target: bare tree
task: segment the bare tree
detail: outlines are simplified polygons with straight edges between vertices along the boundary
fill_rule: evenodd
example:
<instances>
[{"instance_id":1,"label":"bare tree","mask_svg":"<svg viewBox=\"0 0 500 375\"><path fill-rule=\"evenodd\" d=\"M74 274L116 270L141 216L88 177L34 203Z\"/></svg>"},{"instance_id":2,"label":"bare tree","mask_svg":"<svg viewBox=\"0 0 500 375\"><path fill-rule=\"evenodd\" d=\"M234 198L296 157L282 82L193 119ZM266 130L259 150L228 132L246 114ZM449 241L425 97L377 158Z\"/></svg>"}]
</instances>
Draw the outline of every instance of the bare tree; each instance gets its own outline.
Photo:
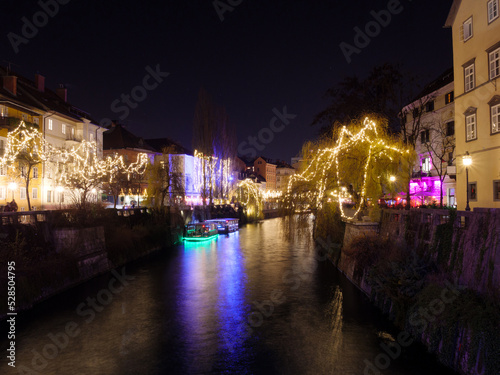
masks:
<instances>
[{"instance_id":1,"label":"bare tree","mask_svg":"<svg viewBox=\"0 0 500 375\"><path fill-rule=\"evenodd\" d=\"M437 121L424 125L424 130L429 132L429 140L423 143L422 146L430 153L430 159L438 177L440 182L440 207L443 207L443 183L448 173L448 169L447 167L453 163L455 159L455 151L454 122L447 122Z\"/></svg>"},{"instance_id":2,"label":"bare tree","mask_svg":"<svg viewBox=\"0 0 500 375\"><path fill-rule=\"evenodd\" d=\"M162 154L157 156L155 163L149 166L147 171L148 181L148 195L150 198L154 198L154 205L157 207L162 207L166 205L169 210L171 206L176 204L176 196L184 196L185 193L184 178L183 172L175 151L174 147L166 147L162 149Z\"/></svg>"}]
</instances>

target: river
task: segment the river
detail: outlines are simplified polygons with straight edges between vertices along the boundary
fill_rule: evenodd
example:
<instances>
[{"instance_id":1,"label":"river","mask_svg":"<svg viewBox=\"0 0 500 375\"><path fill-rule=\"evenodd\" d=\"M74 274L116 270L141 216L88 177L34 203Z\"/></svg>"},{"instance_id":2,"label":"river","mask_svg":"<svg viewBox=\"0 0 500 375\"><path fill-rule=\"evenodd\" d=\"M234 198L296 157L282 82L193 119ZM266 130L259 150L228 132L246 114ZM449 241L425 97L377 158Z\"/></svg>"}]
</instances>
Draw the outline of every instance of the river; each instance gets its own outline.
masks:
<instances>
[{"instance_id":1,"label":"river","mask_svg":"<svg viewBox=\"0 0 500 375\"><path fill-rule=\"evenodd\" d=\"M279 219L271 219L258 224L251 224L234 233L208 242L186 243L167 249L106 275L99 277L36 306L33 310L17 316L16 369L7 367L5 356L1 359L2 373L83 375L172 374L455 374L440 365L421 345L413 344L399 352L391 343L398 332L329 261L317 256L312 243L302 238L291 240L286 238ZM382 349L382 345L392 348L391 357Z\"/></svg>"}]
</instances>

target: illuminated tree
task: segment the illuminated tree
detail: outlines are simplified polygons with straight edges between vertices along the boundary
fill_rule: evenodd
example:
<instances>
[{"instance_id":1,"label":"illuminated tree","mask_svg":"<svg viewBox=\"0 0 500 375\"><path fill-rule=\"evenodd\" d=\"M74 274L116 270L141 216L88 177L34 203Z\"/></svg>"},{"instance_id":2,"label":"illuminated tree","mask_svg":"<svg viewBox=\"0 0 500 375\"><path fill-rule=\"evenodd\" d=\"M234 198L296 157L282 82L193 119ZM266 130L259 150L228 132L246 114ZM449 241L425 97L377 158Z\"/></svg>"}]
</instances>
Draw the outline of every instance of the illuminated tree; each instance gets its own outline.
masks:
<instances>
[{"instance_id":1,"label":"illuminated tree","mask_svg":"<svg viewBox=\"0 0 500 375\"><path fill-rule=\"evenodd\" d=\"M16 180L21 180L26 190L26 195L28 206L28 210L31 210L31 204L29 190L30 184L33 178L33 172L34 168L40 165L50 157L52 149L47 147L43 136L35 126L29 126L22 120L18 127L13 131L9 133L4 156L0 159L0 163L7 169L9 176Z\"/></svg>"},{"instance_id":2,"label":"illuminated tree","mask_svg":"<svg viewBox=\"0 0 500 375\"><path fill-rule=\"evenodd\" d=\"M247 217L249 221L261 219L263 216L263 197L261 192L258 186L250 179L246 179L239 182L234 193L238 201L246 209Z\"/></svg>"},{"instance_id":3,"label":"illuminated tree","mask_svg":"<svg viewBox=\"0 0 500 375\"><path fill-rule=\"evenodd\" d=\"M378 200L386 191L397 191L396 183L400 185L407 184L404 173L408 160L411 156L410 151L404 147L403 142L396 140L388 135L387 128L380 119L378 124L366 118L363 123L353 122L338 129L330 139L323 139L315 144L307 144L303 151L307 166L302 173L295 174L290 179L284 199L285 208L292 212L306 209L315 212L321 209L326 202L333 201L338 203L342 217L352 219L371 201L373 218L377 215ZM353 201L355 205L355 213L349 217L345 212L342 204L347 201ZM395 181L390 181L392 175L400 177Z\"/></svg>"}]
</instances>

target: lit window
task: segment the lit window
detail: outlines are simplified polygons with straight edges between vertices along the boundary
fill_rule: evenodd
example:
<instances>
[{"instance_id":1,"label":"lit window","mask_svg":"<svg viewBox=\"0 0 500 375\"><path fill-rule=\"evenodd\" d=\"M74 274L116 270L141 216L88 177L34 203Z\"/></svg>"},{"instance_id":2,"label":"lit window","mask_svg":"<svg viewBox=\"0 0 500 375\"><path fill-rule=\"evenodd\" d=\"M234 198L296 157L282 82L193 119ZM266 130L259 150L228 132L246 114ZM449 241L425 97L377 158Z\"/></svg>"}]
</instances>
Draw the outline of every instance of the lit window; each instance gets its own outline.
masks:
<instances>
[{"instance_id":1,"label":"lit window","mask_svg":"<svg viewBox=\"0 0 500 375\"><path fill-rule=\"evenodd\" d=\"M62 133L62 134L66 134L66 124L62 124L62 129L61 127Z\"/></svg>"},{"instance_id":2,"label":"lit window","mask_svg":"<svg viewBox=\"0 0 500 375\"><path fill-rule=\"evenodd\" d=\"M498 7L499 9L499 0L491 0L487 2L488 12L488 23L490 23L497 18L498 18L499 14Z\"/></svg>"},{"instance_id":3,"label":"lit window","mask_svg":"<svg viewBox=\"0 0 500 375\"><path fill-rule=\"evenodd\" d=\"M32 188L32 199L38 199L38 189L36 188Z\"/></svg>"},{"instance_id":4,"label":"lit window","mask_svg":"<svg viewBox=\"0 0 500 375\"><path fill-rule=\"evenodd\" d=\"M431 164L430 157L427 157L422 159L422 171L425 172L429 172L431 169Z\"/></svg>"},{"instance_id":5,"label":"lit window","mask_svg":"<svg viewBox=\"0 0 500 375\"><path fill-rule=\"evenodd\" d=\"M48 130L52 130L53 128L53 123L52 119L48 119Z\"/></svg>"},{"instance_id":6,"label":"lit window","mask_svg":"<svg viewBox=\"0 0 500 375\"><path fill-rule=\"evenodd\" d=\"M472 17L468 18L463 24L462 28L463 32L463 40L466 41L472 37L473 35L473 30Z\"/></svg>"},{"instance_id":7,"label":"lit window","mask_svg":"<svg viewBox=\"0 0 500 375\"><path fill-rule=\"evenodd\" d=\"M0 105L0 116L3 117L7 117L8 115L8 108L6 106L2 105Z\"/></svg>"},{"instance_id":8,"label":"lit window","mask_svg":"<svg viewBox=\"0 0 500 375\"><path fill-rule=\"evenodd\" d=\"M498 104L491 107L491 119L492 129L492 133L496 133L500 132L500 104Z\"/></svg>"},{"instance_id":9,"label":"lit window","mask_svg":"<svg viewBox=\"0 0 500 375\"><path fill-rule=\"evenodd\" d=\"M47 192L47 201L49 204L52 200L52 192L53 191L49 190Z\"/></svg>"},{"instance_id":10,"label":"lit window","mask_svg":"<svg viewBox=\"0 0 500 375\"><path fill-rule=\"evenodd\" d=\"M445 97L445 104L449 104L453 102L454 100L454 91L450 91L452 92L447 93Z\"/></svg>"},{"instance_id":11,"label":"lit window","mask_svg":"<svg viewBox=\"0 0 500 375\"><path fill-rule=\"evenodd\" d=\"M20 189L20 199L26 199L26 190L24 187Z\"/></svg>"},{"instance_id":12,"label":"lit window","mask_svg":"<svg viewBox=\"0 0 500 375\"><path fill-rule=\"evenodd\" d=\"M468 116L466 116L466 140L468 141L473 140L477 138L476 125L476 115L475 113Z\"/></svg>"},{"instance_id":13,"label":"lit window","mask_svg":"<svg viewBox=\"0 0 500 375\"><path fill-rule=\"evenodd\" d=\"M472 90L474 87L474 64L472 64L464 68L464 72L465 92Z\"/></svg>"},{"instance_id":14,"label":"lit window","mask_svg":"<svg viewBox=\"0 0 500 375\"><path fill-rule=\"evenodd\" d=\"M470 183L469 184L469 190L468 188L469 198L471 200L477 200L477 184L476 182L472 182Z\"/></svg>"},{"instance_id":15,"label":"lit window","mask_svg":"<svg viewBox=\"0 0 500 375\"><path fill-rule=\"evenodd\" d=\"M497 48L497 49L489 53L489 71L490 79L493 79L499 76L500 76L500 48Z\"/></svg>"},{"instance_id":16,"label":"lit window","mask_svg":"<svg viewBox=\"0 0 500 375\"><path fill-rule=\"evenodd\" d=\"M38 178L38 167L34 167L33 170L33 177L34 179Z\"/></svg>"},{"instance_id":17,"label":"lit window","mask_svg":"<svg viewBox=\"0 0 500 375\"><path fill-rule=\"evenodd\" d=\"M4 187L0 187L0 199L6 199L6 188Z\"/></svg>"}]
</instances>

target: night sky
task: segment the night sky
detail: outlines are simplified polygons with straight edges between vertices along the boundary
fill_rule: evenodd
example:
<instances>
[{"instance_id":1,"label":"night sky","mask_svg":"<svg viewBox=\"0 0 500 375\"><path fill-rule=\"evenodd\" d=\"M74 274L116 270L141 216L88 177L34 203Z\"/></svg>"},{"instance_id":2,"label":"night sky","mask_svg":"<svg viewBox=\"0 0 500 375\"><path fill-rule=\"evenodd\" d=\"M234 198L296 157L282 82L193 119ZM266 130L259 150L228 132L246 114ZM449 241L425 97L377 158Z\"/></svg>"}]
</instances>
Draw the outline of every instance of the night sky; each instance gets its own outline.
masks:
<instances>
[{"instance_id":1,"label":"night sky","mask_svg":"<svg viewBox=\"0 0 500 375\"><path fill-rule=\"evenodd\" d=\"M126 0L59 0L58 9L51 5L53 16L43 17L41 5L36 1L3 0L0 18L2 28L0 64L5 66L9 61L13 70L31 79L38 72L46 77L46 85L54 90L60 82L68 87L68 99L73 105L90 113L97 122L116 118L136 134L145 138L170 137L190 148L194 110L199 89L202 85L219 105L224 105L237 129L239 143L268 126L274 116L273 109L298 115L259 152L267 157L288 160L297 154L306 139L315 137L319 129L309 126L315 114L327 106L323 96L326 90L347 75L363 76L374 66L385 62L402 63L406 69L427 82L435 78L452 64L451 30L443 28L452 1L419 0L361 1L278 1L221 0L216 4L233 9L218 14L212 0L145 2ZM389 8L398 10L385 27L373 28L369 44L351 57L349 64L339 46L343 42L354 46L355 26L364 29L374 18L371 11L378 12ZM12 32L23 38L23 17L33 22L35 14L39 25L36 35L28 35L24 43L18 44L17 54L8 36ZM137 96L146 93L146 97L126 114L120 96L134 91ZM147 82L150 90L138 89L148 72L148 68L170 74ZM56 0L41 0L49 5Z\"/></svg>"}]
</instances>

